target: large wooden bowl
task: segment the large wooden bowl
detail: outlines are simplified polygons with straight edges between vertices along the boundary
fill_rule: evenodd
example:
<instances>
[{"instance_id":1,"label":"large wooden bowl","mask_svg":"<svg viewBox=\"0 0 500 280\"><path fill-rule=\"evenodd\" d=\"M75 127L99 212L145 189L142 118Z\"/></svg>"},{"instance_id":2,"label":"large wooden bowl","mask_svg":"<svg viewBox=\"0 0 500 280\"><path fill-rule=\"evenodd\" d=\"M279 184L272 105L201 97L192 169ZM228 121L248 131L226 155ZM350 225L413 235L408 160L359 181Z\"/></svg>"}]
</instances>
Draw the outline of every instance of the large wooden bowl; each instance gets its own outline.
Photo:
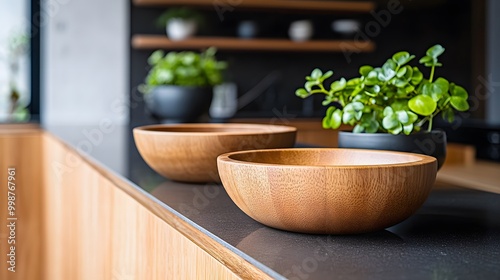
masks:
<instances>
[{"instance_id":1,"label":"large wooden bowl","mask_svg":"<svg viewBox=\"0 0 500 280\"><path fill-rule=\"evenodd\" d=\"M293 147L296 135L296 128L287 126L248 124L169 124L165 125L153 125L134 128L133 132L136 145L141 155L148 165L161 175L173 180L187 182L220 182L217 167L217 156L229 152L255 149L278 148L284 148Z\"/></svg>"},{"instance_id":2,"label":"large wooden bowl","mask_svg":"<svg viewBox=\"0 0 500 280\"><path fill-rule=\"evenodd\" d=\"M361 233L379 230L399 223L414 213L425 201L434 183L437 171L437 161L433 157L417 154L397 152L349 149L276 149L235 152L218 156L218 168L224 187L231 198L240 209L255 220L270 227L297 232L329 234L346 234Z\"/></svg>"}]
</instances>

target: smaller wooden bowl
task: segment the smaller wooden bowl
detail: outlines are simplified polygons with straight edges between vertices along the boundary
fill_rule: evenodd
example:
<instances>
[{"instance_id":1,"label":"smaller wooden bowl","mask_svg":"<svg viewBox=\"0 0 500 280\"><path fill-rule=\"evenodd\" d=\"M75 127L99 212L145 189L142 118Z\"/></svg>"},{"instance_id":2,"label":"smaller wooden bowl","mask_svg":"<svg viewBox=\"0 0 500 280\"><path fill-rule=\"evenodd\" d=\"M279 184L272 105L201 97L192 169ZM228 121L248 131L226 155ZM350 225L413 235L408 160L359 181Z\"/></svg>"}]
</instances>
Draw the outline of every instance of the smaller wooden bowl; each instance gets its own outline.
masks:
<instances>
[{"instance_id":1,"label":"smaller wooden bowl","mask_svg":"<svg viewBox=\"0 0 500 280\"><path fill-rule=\"evenodd\" d=\"M256 124L168 124L164 125L153 125L134 128L133 132L136 145L141 155L148 165L161 175L173 180L187 182L220 182L217 167L217 156L229 152L255 149L278 148L286 148L291 147L295 144L296 128L287 126Z\"/></svg>"},{"instance_id":2,"label":"smaller wooden bowl","mask_svg":"<svg viewBox=\"0 0 500 280\"><path fill-rule=\"evenodd\" d=\"M275 149L237 152L225 154L218 157L218 167L223 185L230 197L241 210L257 221L274 228L305 233L338 234L353 234L380 230L398 223L412 215L425 201L435 181L437 170L437 162L435 158L424 155L398 152L348 149Z\"/></svg>"}]
</instances>

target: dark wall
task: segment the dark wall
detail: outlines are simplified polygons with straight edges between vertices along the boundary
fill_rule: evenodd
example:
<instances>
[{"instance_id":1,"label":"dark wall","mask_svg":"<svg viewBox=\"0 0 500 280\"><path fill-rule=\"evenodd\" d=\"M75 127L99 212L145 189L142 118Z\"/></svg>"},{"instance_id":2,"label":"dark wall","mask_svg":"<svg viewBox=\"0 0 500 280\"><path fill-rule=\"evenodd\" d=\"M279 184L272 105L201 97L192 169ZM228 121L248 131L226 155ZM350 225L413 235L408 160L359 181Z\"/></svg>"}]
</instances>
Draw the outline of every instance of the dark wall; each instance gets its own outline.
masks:
<instances>
[{"instance_id":1,"label":"dark wall","mask_svg":"<svg viewBox=\"0 0 500 280\"><path fill-rule=\"evenodd\" d=\"M385 27L381 26L379 34L370 38L376 43L376 50L371 53L351 54L348 61L344 53L242 52L219 52L218 57L228 61L230 65L227 74L227 80L237 83L239 94L245 93L272 72L276 72L277 78L271 87L253 102L238 112L237 117L273 117L273 107L281 111L286 106L288 113L303 117L322 116L325 109L321 106L322 97L318 96L312 101L308 101L313 107L312 113L304 110L304 101L294 95L295 90L303 84L305 76L316 67L326 70L332 69L335 73L334 78L355 76L360 65L380 65L395 52L405 49L421 58L427 48L437 43L445 47L446 51L442 58L443 68L437 70L436 75L441 76L464 86L471 92L473 88L472 61L471 0L413 1L401 1L402 12L391 16ZM261 37L279 37L286 38L289 22L298 19L313 19L316 31L315 39L334 39L339 37L330 30L330 21L340 18L357 18L366 23L377 20L373 14L352 16L342 15L293 14L274 12L254 12L236 10L224 14L224 20L221 22L214 9L203 10L207 18L205 26L200 35L223 36L235 36L237 23L244 19L253 19L260 23ZM148 71L146 61L151 51L131 49L130 83L132 100L131 119L132 124L141 124L155 122L147 116L142 100L135 87L142 82ZM160 8L146 8L131 6L131 34L163 34L164 28L156 27L155 20L164 9ZM376 13L380 14L387 9L387 2L380 1Z\"/></svg>"}]
</instances>

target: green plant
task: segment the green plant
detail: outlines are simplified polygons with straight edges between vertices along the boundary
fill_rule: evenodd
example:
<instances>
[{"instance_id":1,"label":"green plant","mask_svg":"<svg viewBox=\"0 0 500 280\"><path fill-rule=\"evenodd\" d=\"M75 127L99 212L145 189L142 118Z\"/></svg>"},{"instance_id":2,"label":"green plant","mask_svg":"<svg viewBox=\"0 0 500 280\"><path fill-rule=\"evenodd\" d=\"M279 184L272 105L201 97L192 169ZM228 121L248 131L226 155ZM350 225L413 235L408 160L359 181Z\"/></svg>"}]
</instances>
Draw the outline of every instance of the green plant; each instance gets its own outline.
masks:
<instances>
[{"instance_id":1,"label":"green plant","mask_svg":"<svg viewBox=\"0 0 500 280\"><path fill-rule=\"evenodd\" d=\"M7 47L7 57L8 67L10 74L9 97L9 120L19 122L26 121L31 117L25 100L22 99L16 83L16 78L20 69L21 65L20 65L22 57L28 52L29 46L29 37L23 33L14 33L9 37Z\"/></svg>"},{"instance_id":2,"label":"green plant","mask_svg":"<svg viewBox=\"0 0 500 280\"><path fill-rule=\"evenodd\" d=\"M200 24L204 21L202 14L196 11L186 7L180 7L176 8L173 8L169 9L162 13L158 19L157 20L157 25L160 27L164 28L167 23L171 20L174 19L193 20Z\"/></svg>"},{"instance_id":3,"label":"green plant","mask_svg":"<svg viewBox=\"0 0 500 280\"><path fill-rule=\"evenodd\" d=\"M153 88L157 86L164 85L190 86L199 87L210 87L216 85L221 84L223 80L222 72L227 67L226 62L219 61L215 58L216 48L209 48L205 52L199 53L189 51L179 52L170 52L166 54L160 50L154 51L148 59L148 64L152 67L149 72L145 80L145 83L140 86L139 90L144 93L148 93Z\"/></svg>"},{"instance_id":4,"label":"green plant","mask_svg":"<svg viewBox=\"0 0 500 280\"><path fill-rule=\"evenodd\" d=\"M418 67L407 65L415 56L403 51L395 54L385 62L382 67L362 66L359 70L360 76L347 80L343 77L331 83L329 89L325 85L325 81L333 75L332 70L324 73L319 69L314 69L309 77L307 76L304 88L299 88L296 92L297 96L305 98L313 94L326 94L323 106L329 106L323 121L323 128L337 129L342 123L355 126L353 132L361 133L388 132L392 134L409 134L416 131L420 131L423 125L427 124L428 131L432 130L433 118L440 113L444 119L450 122L454 121L454 111L465 111L469 109L468 94L464 88L441 77L435 79L435 68L443 65L437 59L446 50L440 45L435 45L427 50L426 54L419 62L430 69L430 74L427 80ZM337 102L337 107L330 105Z\"/></svg>"}]
</instances>

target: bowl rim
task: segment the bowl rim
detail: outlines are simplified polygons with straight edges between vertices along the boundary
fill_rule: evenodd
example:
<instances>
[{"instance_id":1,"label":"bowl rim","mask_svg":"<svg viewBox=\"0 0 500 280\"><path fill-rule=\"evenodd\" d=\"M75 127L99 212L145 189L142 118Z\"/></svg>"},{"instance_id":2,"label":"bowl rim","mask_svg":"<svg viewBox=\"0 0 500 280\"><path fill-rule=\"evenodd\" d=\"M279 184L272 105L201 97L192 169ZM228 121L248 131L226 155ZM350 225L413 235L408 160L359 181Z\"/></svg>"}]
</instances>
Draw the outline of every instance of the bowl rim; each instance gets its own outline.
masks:
<instances>
[{"instance_id":1,"label":"bowl rim","mask_svg":"<svg viewBox=\"0 0 500 280\"><path fill-rule=\"evenodd\" d=\"M261 134L259 135L284 133L297 132L297 128L292 126L283 125L267 124L239 123L184 123L182 124L160 124L140 126L133 128L133 133L149 134L174 135L197 136L232 135L252 135ZM208 131L204 132L190 131L159 131L154 129L161 129L163 128L215 128L234 128L234 131ZM246 130L238 131L237 128L242 128ZM256 130L249 130L253 128Z\"/></svg>"},{"instance_id":2,"label":"bowl rim","mask_svg":"<svg viewBox=\"0 0 500 280\"><path fill-rule=\"evenodd\" d=\"M222 162L230 164L233 164L249 166L255 166L289 168L299 168L344 169L355 169L378 168L406 167L422 165L435 163L437 167L437 159L431 156L421 154L405 152L382 150L362 149L340 148L283 148L279 149L261 149L241 151L231 152L220 155L217 158L217 163ZM308 165L286 164L263 163L243 161L230 158L232 155L250 153L272 152L285 151L331 151L346 150L362 152L393 154L405 155L406 156L410 155L419 158L418 160L409 162L363 165Z\"/></svg>"}]
</instances>

